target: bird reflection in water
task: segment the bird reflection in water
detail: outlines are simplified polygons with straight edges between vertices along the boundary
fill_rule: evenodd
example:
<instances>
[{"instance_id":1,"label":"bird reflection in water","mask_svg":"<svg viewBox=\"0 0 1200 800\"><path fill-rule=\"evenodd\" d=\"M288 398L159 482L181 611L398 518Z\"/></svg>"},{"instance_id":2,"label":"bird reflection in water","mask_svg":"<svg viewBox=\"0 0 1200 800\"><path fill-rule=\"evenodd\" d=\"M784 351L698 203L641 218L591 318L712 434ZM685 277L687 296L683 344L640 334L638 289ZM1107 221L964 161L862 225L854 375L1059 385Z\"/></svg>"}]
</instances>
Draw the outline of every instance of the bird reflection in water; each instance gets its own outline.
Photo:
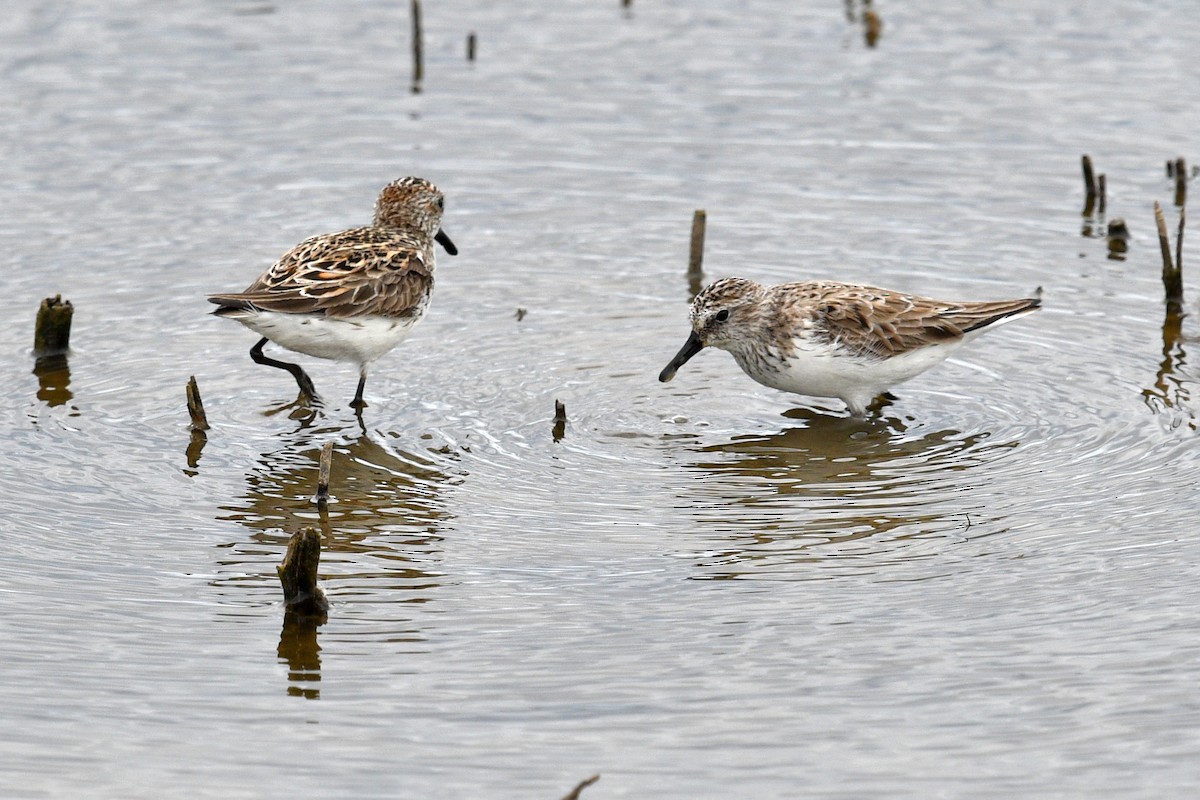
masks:
<instances>
[{"instance_id":1,"label":"bird reflection in water","mask_svg":"<svg viewBox=\"0 0 1200 800\"><path fill-rule=\"evenodd\" d=\"M440 524L449 517L439 493L453 478L442 469L453 458L431 451L421 456L391 447L387 435L362 433L349 439L342 427L304 425L289 435L279 449L263 455L246 477L245 497L223 508L229 513L220 519L237 522L250 530L249 538L228 544L218 569L226 575L216 582L224 589L234 586L243 605L245 582L280 591L275 571L293 531L312 525L322 535L321 577L338 617L369 618L371 605L387 603L388 612L374 620L380 639L408 650L424 645L425 638L415 614L396 614L396 603L420 605L430 601L440 582ZM289 694L315 699L319 696L320 652L318 629L325 618L287 614L276 654L289 665ZM321 444L334 439L329 504L314 504Z\"/></svg>"},{"instance_id":2,"label":"bird reflection in water","mask_svg":"<svg viewBox=\"0 0 1200 800\"><path fill-rule=\"evenodd\" d=\"M703 580L763 577L780 570L793 578L827 579L833 570L862 570L854 556L870 556L872 568L890 559L920 557L911 551L916 542L960 534L989 515L987 511L966 505L962 494L971 472L1017 447L1019 442L988 443L988 432L965 435L958 430L912 431L900 418L880 416L866 420L832 416L822 411L795 408L785 416L805 423L773 434L738 436L727 442L698 448L691 469L704 474L703 480L688 483L677 505L693 516L714 543L696 560ZM814 563L822 569L796 574L793 564Z\"/></svg>"}]
</instances>

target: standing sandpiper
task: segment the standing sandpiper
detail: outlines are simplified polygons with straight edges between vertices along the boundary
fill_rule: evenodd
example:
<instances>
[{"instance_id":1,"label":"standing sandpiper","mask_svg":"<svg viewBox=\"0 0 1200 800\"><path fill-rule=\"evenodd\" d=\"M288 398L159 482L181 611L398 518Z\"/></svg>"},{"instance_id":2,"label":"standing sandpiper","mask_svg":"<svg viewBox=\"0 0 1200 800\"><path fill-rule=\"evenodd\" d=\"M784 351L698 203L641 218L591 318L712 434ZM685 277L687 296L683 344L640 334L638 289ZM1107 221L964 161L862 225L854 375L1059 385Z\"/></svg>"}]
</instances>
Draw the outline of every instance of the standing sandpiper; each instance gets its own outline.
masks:
<instances>
[{"instance_id":1,"label":"standing sandpiper","mask_svg":"<svg viewBox=\"0 0 1200 800\"><path fill-rule=\"evenodd\" d=\"M214 315L234 319L264 337L249 351L254 362L287 370L297 381L302 401L317 399L312 382L299 365L268 358L261 350L269 339L287 349L313 357L358 363L360 377L352 406L358 410L366 406L363 395L369 365L403 341L427 311L434 282L434 241L440 243L451 256L458 254L455 245L439 227L444 209L444 195L432 184L422 178L406 177L384 186L377 200L372 225L308 238L287 252L243 292L209 296L209 301L219 306Z\"/></svg>"},{"instance_id":2,"label":"standing sandpiper","mask_svg":"<svg viewBox=\"0 0 1200 800\"><path fill-rule=\"evenodd\" d=\"M818 397L837 397L845 402L854 416L865 416L870 403L890 387L912 378L940 363L965 343L1001 323L1032 313L1040 307L1040 298L977 302L946 302L873 287L832 282L803 282L766 286L741 278L726 278L712 283L693 299L690 316L693 330L683 347L660 374L659 381L670 381L682 365L708 345L729 351L745 373L759 383L783 391Z\"/></svg>"}]
</instances>

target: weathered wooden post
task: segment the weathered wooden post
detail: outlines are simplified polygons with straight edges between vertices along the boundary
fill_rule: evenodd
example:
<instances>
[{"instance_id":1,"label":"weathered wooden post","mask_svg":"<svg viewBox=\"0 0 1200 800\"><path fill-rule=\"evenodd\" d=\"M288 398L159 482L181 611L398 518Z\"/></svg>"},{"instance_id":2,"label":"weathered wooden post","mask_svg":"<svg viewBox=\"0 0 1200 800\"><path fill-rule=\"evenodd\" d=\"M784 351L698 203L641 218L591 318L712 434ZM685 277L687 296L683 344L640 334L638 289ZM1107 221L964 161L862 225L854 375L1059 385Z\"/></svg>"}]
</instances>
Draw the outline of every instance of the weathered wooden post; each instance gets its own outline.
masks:
<instances>
[{"instance_id":1,"label":"weathered wooden post","mask_svg":"<svg viewBox=\"0 0 1200 800\"><path fill-rule=\"evenodd\" d=\"M324 593L318 584L318 571L321 542L319 533L311 527L306 527L292 536L282 563L276 568L283 590L288 613L306 616L323 616L328 612L329 605Z\"/></svg>"},{"instance_id":2,"label":"weathered wooden post","mask_svg":"<svg viewBox=\"0 0 1200 800\"><path fill-rule=\"evenodd\" d=\"M69 351L69 344L73 310L71 302L62 299L60 294L54 297L44 299L39 308L35 325L34 356L39 359L66 355Z\"/></svg>"},{"instance_id":3,"label":"weathered wooden post","mask_svg":"<svg viewBox=\"0 0 1200 800\"><path fill-rule=\"evenodd\" d=\"M560 442L565 436L565 430L567 421L564 403L556 399L555 402L555 414L552 432L552 437L554 442Z\"/></svg>"},{"instance_id":4,"label":"weathered wooden post","mask_svg":"<svg viewBox=\"0 0 1200 800\"><path fill-rule=\"evenodd\" d=\"M701 290L703 278L702 266L706 228L706 211L698 208L694 213L691 234L687 275L690 295L693 299Z\"/></svg>"},{"instance_id":5,"label":"weathered wooden post","mask_svg":"<svg viewBox=\"0 0 1200 800\"><path fill-rule=\"evenodd\" d=\"M423 35L421 13L421 0L411 0L412 45L413 65L413 73L412 90L413 94L420 93L423 79Z\"/></svg>"},{"instance_id":6,"label":"weathered wooden post","mask_svg":"<svg viewBox=\"0 0 1200 800\"><path fill-rule=\"evenodd\" d=\"M1168 309L1172 309L1177 313L1182 312L1183 294L1183 284L1181 267L1172 257L1165 217L1160 204L1155 200L1154 207L1155 218L1158 232L1163 265L1162 272L1162 277ZM1183 224L1184 220L1181 213L1180 227L1177 242L1177 248L1181 257Z\"/></svg>"}]
</instances>

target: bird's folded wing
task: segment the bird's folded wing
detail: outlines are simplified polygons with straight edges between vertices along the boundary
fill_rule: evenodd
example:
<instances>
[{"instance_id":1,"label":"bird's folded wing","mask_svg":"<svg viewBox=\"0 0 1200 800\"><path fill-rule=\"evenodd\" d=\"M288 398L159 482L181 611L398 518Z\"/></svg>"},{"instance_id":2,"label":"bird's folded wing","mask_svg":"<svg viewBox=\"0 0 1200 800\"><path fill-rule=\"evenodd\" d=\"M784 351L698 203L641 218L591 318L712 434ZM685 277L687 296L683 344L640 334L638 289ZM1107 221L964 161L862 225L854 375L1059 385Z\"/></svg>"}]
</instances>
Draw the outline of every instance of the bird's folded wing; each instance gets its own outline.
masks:
<instances>
[{"instance_id":1,"label":"bird's folded wing","mask_svg":"<svg viewBox=\"0 0 1200 800\"><path fill-rule=\"evenodd\" d=\"M840 303L817 306L821 324L831 339L857 354L888 358L931 345L957 340L968 332L986 327L1003 319L1034 310L1040 301L1027 299L989 302L949 303L903 294L883 293L875 294L865 293L859 297L850 298L842 297Z\"/></svg>"},{"instance_id":2,"label":"bird's folded wing","mask_svg":"<svg viewBox=\"0 0 1200 800\"><path fill-rule=\"evenodd\" d=\"M255 310L291 313L316 313L340 318L374 314L401 316L417 307L432 285L432 274L421 252L402 240L377 234L369 229L359 229L332 236L315 237L296 246L243 292L210 296L209 300L225 308L251 311Z\"/></svg>"}]
</instances>

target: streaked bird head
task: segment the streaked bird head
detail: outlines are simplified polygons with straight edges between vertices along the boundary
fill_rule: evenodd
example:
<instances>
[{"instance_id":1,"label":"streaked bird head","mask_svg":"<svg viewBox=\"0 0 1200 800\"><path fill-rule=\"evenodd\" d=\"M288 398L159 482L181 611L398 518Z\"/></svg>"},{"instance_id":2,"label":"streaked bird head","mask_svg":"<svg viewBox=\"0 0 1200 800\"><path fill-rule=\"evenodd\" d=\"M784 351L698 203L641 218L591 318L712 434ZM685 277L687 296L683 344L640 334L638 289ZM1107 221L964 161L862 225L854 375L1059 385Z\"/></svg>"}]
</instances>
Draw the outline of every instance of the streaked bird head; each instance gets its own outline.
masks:
<instances>
[{"instance_id":1,"label":"streaked bird head","mask_svg":"<svg viewBox=\"0 0 1200 800\"><path fill-rule=\"evenodd\" d=\"M395 228L420 234L425 238L439 241L450 255L457 255L457 249L451 240L440 228L441 221L445 206L444 196L438 188L425 179L410 176L393 181L381 190L375 208L374 227Z\"/></svg>"},{"instance_id":2,"label":"streaked bird head","mask_svg":"<svg viewBox=\"0 0 1200 800\"><path fill-rule=\"evenodd\" d=\"M701 291L693 300L690 313L692 331L684 345L659 375L659 381L670 381L680 367L706 347L715 347L728 350L747 337L759 318L758 304L763 290L762 285L747 279L732 277L718 280Z\"/></svg>"}]
</instances>

